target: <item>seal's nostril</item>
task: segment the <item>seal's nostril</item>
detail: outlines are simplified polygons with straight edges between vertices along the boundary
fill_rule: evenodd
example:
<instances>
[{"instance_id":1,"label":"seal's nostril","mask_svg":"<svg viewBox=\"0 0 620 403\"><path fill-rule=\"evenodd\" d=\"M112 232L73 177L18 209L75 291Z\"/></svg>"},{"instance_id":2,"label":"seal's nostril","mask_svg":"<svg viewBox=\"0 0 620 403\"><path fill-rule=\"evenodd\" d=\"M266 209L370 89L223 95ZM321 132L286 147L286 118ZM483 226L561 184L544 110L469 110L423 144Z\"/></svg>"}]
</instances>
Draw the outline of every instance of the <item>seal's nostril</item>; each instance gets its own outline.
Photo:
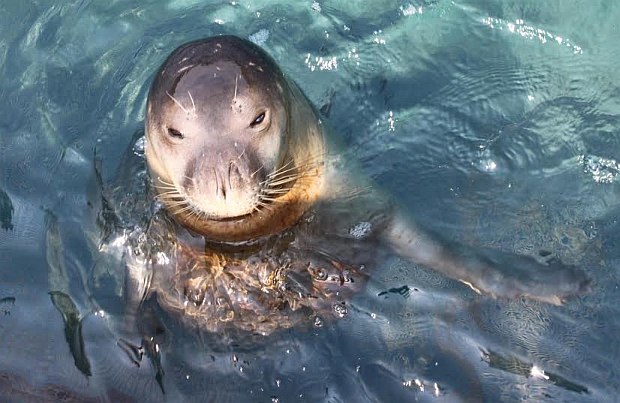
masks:
<instances>
[{"instance_id":1,"label":"seal's nostril","mask_svg":"<svg viewBox=\"0 0 620 403\"><path fill-rule=\"evenodd\" d=\"M229 168L229 181L232 181L232 179L236 179L241 177L242 176L240 171L239 168L236 163L232 162L231 161Z\"/></svg>"}]
</instances>

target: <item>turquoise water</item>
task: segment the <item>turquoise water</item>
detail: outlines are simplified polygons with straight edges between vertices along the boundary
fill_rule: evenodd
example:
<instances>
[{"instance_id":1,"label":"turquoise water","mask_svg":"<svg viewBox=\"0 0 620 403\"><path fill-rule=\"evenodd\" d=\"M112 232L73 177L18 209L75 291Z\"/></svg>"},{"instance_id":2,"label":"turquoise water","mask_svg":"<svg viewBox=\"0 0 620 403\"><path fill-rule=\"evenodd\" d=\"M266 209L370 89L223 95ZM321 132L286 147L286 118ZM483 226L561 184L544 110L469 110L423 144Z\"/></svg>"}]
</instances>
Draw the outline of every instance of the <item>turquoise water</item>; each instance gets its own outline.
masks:
<instances>
[{"instance_id":1,"label":"turquoise water","mask_svg":"<svg viewBox=\"0 0 620 403\"><path fill-rule=\"evenodd\" d=\"M216 2L194 1L104 2L84 1L3 2L0 10L0 252L0 384L5 401L58 401L65 397L79 401L360 402L434 401L441 402L616 402L620 394L618 278L620 267L618 174L620 169L619 5L613 1L520 1L316 2ZM152 75L168 53L185 41L225 33L250 38L265 48L317 106L326 108L331 123L356 152L366 172L394 194L420 222L455 240L534 255L542 249L584 269L593 280L593 292L558 307L526 300L491 300L434 272L393 257L379 269L344 320L312 332L294 331L252 349L212 350L190 338L166 340L160 364L144 358L137 366L118 345L119 338L140 345L139 334L117 334L124 317L113 311L100 311L101 301L93 301L83 279L100 259L92 242L94 230L93 193L95 151L102 161L103 180L112 180L134 134L143 127L145 97ZM62 288L71 300L49 293ZM64 307L65 321L55 305Z\"/></svg>"}]
</instances>

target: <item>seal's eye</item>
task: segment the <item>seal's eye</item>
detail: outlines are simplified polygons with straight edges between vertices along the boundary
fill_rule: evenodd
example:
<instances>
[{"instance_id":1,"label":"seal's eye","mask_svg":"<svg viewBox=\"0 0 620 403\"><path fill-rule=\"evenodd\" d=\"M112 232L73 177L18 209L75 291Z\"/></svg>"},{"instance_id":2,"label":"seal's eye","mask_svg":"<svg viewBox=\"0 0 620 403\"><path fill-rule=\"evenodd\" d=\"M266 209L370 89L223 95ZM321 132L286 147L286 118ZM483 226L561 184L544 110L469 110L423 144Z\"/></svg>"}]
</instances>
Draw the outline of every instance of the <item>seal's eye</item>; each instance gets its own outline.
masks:
<instances>
[{"instance_id":1,"label":"seal's eye","mask_svg":"<svg viewBox=\"0 0 620 403\"><path fill-rule=\"evenodd\" d=\"M258 125L264 121L265 117L265 112L261 112L250 124L250 128L251 126L252 128Z\"/></svg>"},{"instance_id":2,"label":"seal's eye","mask_svg":"<svg viewBox=\"0 0 620 403\"><path fill-rule=\"evenodd\" d=\"M177 130L172 128L168 128L168 135L171 137L178 139L183 139L184 137L184 136L181 132Z\"/></svg>"}]
</instances>

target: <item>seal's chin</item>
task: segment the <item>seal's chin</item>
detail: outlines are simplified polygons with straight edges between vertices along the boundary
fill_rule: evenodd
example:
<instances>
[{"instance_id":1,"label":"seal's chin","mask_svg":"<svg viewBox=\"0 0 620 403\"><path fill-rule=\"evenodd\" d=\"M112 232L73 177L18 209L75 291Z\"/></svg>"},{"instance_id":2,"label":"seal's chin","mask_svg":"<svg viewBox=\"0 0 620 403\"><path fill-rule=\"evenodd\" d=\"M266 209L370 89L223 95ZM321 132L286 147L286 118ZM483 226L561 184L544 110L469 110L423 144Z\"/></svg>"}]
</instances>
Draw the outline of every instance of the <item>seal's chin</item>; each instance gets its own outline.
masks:
<instances>
[{"instance_id":1,"label":"seal's chin","mask_svg":"<svg viewBox=\"0 0 620 403\"><path fill-rule=\"evenodd\" d=\"M209 218L213 221L224 222L231 222L242 221L246 219L256 212L251 212L245 214L236 216L220 217L213 217Z\"/></svg>"}]
</instances>

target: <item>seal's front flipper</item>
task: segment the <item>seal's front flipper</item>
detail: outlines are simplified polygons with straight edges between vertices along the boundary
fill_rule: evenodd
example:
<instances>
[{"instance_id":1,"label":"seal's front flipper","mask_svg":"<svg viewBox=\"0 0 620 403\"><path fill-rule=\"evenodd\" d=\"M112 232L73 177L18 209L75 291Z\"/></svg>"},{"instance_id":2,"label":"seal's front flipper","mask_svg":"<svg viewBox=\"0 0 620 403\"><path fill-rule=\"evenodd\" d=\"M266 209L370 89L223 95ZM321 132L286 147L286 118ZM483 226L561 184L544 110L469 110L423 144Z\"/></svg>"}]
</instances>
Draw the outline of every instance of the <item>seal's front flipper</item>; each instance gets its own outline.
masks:
<instances>
[{"instance_id":1,"label":"seal's front flipper","mask_svg":"<svg viewBox=\"0 0 620 403\"><path fill-rule=\"evenodd\" d=\"M546 263L542 263L531 257L492 249L477 249L458 244L451 244L417 226L402 214L396 214L383 235L399 255L436 270L451 278L461 281L477 292L500 298L511 298L526 297L557 305L561 304L566 298L587 292L590 288L590 282L584 273L576 267L563 264L557 260L551 260Z\"/></svg>"},{"instance_id":2,"label":"seal's front flipper","mask_svg":"<svg viewBox=\"0 0 620 403\"><path fill-rule=\"evenodd\" d=\"M468 277L458 278L475 290L495 297L510 298L526 297L556 305L562 304L566 298L583 294L590 290L590 281L583 272L574 266L564 264L557 260L551 260L546 263L542 263L529 256L525 256L493 249L471 250L463 252L467 247L459 245L455 250L453 254L468 271Z\"/></svg>"}]
</instances>

